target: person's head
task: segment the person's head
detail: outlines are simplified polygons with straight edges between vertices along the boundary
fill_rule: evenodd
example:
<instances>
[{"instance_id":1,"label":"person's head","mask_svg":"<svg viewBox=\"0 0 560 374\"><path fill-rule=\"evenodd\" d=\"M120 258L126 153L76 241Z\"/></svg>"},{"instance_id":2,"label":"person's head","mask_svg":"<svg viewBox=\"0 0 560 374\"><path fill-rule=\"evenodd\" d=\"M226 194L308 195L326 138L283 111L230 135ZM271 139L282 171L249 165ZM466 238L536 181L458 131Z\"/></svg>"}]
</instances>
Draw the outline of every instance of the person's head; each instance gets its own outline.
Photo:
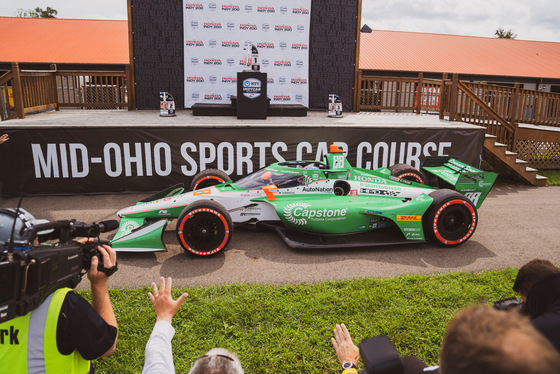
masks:
<instances>
[{"instance_id":1,"label":"person's head","mask_svg":"<svg viewBox=\"0 0 560 374\"><path fill-rule=\"evenodd\" d=\"M11 208L7 209L0 209L0 249L11 240L13 234L14 245L19 246L22 242L23 235L26 229L29 229L35 225L49 222L46 220L39 220L24 209L20 208L18 210ZM39 232L38 234L45 234L53 230Z\"/></svg>"},{"instance_id":2,"label":"person's head","mask_svg":"<svg viewBox=\"0 0 560 374\"><path fill-rule=\"evenodd\" d=\"M527 318L518 313L499 311L486 306L474 306L461 311L448 325L440 353L440 373L445 374L538 374L557 373L560 366L560 355L550 342L533 327Z\"/></svg>"},{"instance_id":3,"label":"person's head","mask_svg":"<svg viewBox=\"0 0 560 374\"><path fill-rule=\"evenodd\" d=\"M560 270L554 264L547 260L539 259L535 259L522 266L519 270L513 286L513 290L520 295L523 299L525 301L532 287L542 279L550 275L560 273Z\"/></svg>"},{"instance_id":4,"label":"person's head","mask_svg":"<svg viewBox=\"0 0 560 374\"><path fill-rule=\"evenodd\" d=\"M234 354L223 348L213 348L204 355L196 359L188 374L244 374L240 361Z\"/></svg>"}]
</instances>

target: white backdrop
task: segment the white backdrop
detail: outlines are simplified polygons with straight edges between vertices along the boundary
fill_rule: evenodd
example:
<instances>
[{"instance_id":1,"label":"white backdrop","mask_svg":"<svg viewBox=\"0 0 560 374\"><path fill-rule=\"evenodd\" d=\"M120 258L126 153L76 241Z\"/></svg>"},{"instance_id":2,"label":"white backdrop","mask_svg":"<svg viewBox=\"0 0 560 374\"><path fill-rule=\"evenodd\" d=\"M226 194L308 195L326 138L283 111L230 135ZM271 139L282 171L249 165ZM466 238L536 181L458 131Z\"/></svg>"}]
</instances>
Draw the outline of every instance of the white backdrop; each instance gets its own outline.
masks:
<instances>
[{"instance_id":1,"label":"white backdrop","mask_svg":"<svg viewBox=\"0 0 560 374\"><path fill-rule=\"evenodd\" d=\"M230 95L236 95L237 85L237 73L244 69L243 62L247 52L243 50L246 42L250 42L258 48L261 71L267 73L268 81L268 94L272 104L300 104L309 107L308 79L309 71L309 32L311 5L311 0L243 0L233 0L221 2L189 1L184 3L185 81L185 107L189 108L196 103L230 103Z\"/></svg>"}]
</instances>

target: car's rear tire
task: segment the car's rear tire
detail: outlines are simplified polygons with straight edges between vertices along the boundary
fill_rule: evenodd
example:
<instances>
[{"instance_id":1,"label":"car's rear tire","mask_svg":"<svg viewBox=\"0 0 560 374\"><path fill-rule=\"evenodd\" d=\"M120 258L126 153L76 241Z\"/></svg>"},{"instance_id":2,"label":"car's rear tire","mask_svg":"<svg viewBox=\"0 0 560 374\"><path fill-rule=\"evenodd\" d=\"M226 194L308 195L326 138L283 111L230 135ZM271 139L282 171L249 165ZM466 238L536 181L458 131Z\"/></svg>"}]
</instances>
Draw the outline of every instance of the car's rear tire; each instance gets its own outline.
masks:
<instances>
[{"instance_id":1,"label":"car's rear tire","mask_svg":"<svg viewBox=\"0 0 560 374\"><path fill-rule=\"evenodd\" d=\"M392 176L422 184L427 184L428 180L426 176L422 171L418 170L407 164L396 164L388 168Z\"/></svg>"},{"instance_id":2,"label":"car's rear tire","mask_svg":"<svg viewBox=\"0 0 560 374\"><path fill-rule=\"evenodd\" d=\"M444 246L455 246L466 242L473 234L476 228L478 221L477 211L475 205L465 196L455 191L447 189L443 189L432 192L428 195L434 199L432 204L423 217L423 224L425 235L428 241Z\"/></svg>"},{"instance_id":3,"label":"car's rear tire","mask_svg":"<svg viewBox=\"0 0 560 374\"><path fill-rule=\"evenodd\" d=\"M177 222L176 233L179 243L185 251L204 256L211 255L216 253L226 248L230 241L233 233L233 223L230 215L222 205L216 202L209 200L201 200L189 204L182 212L179 217Z\"/></svg>"},{"instance_id":4,"label":"car's rear tire","mask_svg":"<svg viewBox=\"0 0 560 374\"><path fill-rule=\"evenodd\" d=\"M220 170L216 169L207 169L195 175L191 183L190 187L191 191L197 190L223 183L231 181L231 178L224 172Z\"/></svg>"}]
</instances>

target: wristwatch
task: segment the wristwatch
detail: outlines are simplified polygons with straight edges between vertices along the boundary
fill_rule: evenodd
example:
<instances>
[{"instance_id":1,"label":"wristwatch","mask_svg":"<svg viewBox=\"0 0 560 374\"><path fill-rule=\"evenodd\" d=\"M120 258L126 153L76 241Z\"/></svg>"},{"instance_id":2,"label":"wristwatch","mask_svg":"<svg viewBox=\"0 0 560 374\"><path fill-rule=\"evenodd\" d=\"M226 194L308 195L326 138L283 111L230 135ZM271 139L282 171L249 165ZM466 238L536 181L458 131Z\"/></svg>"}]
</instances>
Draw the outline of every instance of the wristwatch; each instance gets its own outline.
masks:
<instances>
[{"instance_id":1,"label":"wristwatch","mask_svg":"<svg viewBox=\"0 0 560 374\"><path fill-rule=\"evenodd\" d=\"M344 370L352 368L357 368L356 365L354 365L351 361L347 361L342 364L343 371Z\"/></svg>"}]
</instances>

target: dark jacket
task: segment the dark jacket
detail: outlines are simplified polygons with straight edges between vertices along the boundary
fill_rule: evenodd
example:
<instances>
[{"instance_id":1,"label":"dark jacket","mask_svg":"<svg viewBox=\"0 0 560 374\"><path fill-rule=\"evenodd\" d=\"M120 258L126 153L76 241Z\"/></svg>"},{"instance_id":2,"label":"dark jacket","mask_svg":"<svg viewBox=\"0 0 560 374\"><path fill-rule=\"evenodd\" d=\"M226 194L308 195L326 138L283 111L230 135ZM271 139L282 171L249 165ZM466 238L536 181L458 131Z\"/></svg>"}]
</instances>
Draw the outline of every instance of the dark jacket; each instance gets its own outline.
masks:
<instances>
[{"instance_id":1,"label":"dark jacket","mask_svg":"<svg viewBox=\"0 0 560 374\"><path fill-rule=\"evenodd\" d=\"M560 273L548 276L544 278L532 287L527 296L525 308L535 328L548 338L555 347L560 351Z\"/></svg>"}]
</instances>

